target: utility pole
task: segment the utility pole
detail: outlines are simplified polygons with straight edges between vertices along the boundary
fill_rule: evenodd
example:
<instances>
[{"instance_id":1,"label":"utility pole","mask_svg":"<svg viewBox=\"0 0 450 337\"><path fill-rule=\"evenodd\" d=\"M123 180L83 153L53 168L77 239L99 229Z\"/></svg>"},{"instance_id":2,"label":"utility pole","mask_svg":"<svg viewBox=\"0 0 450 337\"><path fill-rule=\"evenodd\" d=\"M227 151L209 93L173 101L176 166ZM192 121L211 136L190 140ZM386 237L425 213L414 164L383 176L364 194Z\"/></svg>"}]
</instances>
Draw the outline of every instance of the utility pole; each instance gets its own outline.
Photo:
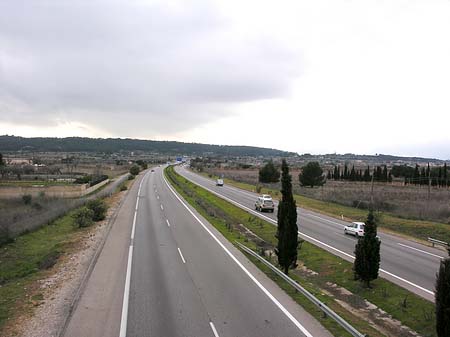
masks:
<instances>
[{"instance_id":1,"label":"utility pole","mask_svg":"<svg viewBox=\"0 0 450 337\"><path fill-rule=\"evenodd\" d=\"M372 173L371 186L371 194L370 199L371 197L370 202L370 209L374 210L373 209L373 198L374 182L374 174L375 172Z\"/></svg>"},{"instance_id":2,"label":"utility pole","mask_svg":"<svg viewBox=\"0 0 450 337\"><path fill-rule=\"evenodd\" d=\"M431 190L431 169L429 163L428 164L428 188L427 205L427 216L429 213L430 200Z\"/></svg>"}]
</instances>

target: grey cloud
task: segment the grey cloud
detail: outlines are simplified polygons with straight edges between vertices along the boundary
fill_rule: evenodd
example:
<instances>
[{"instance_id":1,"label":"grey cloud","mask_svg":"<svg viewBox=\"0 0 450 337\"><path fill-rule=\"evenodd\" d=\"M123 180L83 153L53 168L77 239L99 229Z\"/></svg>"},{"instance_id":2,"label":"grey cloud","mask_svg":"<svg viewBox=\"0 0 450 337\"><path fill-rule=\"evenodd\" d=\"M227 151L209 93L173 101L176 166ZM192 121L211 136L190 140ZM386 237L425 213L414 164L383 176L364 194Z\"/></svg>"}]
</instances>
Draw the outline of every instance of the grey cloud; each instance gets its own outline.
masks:
<instances>
[{"instance_id":1,"label":"grey cloud","mask_svg":"<svg viewBox=\"0 0 450 337\"><path fill-rule=\"evenodd\" d=\"M285 96L289 91L292 81L299 73L299 55L275 39L243 36L232 32L231 22L211 6L201 2L191 2L187 5L167 5L164 1L148 4L137 2L124 2L120 5L110 1L79 2L75 1L36 2L2 1L0 8L0 121L32 125L53 123L56 118L79 121L102 127L120 136L132 136L135 131L147 134L180 131L229 113L234 103ZM126 121L133 125L132 129L126 127Z\"/></svg>"}]
</instances>

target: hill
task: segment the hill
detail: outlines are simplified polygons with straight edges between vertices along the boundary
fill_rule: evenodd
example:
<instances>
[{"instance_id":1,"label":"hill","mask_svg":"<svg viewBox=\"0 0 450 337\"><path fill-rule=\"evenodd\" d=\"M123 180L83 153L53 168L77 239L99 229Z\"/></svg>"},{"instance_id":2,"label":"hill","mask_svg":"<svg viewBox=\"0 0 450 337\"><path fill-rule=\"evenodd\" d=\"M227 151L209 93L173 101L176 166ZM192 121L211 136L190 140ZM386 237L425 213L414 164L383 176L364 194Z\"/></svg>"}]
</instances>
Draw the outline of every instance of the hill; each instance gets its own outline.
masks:
<instances>
[{"instance_id":1,"label":"hill","mask_svg":"<svg viewBox=\"0 0 450 337\"><path fill-rule=\"evenodd\" d=\"M241 146L219 145L192 143L186 143L174 141L160 141L135 139L107 138L86 138L78 137L56 138L28 138L4 135L0 137L0 152L94 152L107 153L139 151L154 153L176 155L219 155L239 157L249 156L254 157L262 156L265 157L283 157L296 155L296 153L267 148L248 146Z\"/></svg>"}]
</instances>

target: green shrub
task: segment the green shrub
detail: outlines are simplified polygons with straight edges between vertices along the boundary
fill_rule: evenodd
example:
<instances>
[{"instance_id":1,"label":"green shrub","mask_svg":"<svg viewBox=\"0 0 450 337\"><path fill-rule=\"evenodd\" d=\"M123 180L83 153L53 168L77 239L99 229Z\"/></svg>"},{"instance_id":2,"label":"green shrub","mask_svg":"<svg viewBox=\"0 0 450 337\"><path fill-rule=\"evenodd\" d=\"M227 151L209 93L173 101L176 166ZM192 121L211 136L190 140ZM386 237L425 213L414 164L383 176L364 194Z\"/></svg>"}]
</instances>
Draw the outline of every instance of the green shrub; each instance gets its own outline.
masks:
<instances>
[{"instance_id":1,"label":"green shrub","mask_svg":"<svg viewBox=\"0 0 450 337\"><path fill-rule=\"evenodd\" d=\"M128 176L128 180L133 180L135 177L136 176L131 174Z\"/></svg>"},{"instance_id":2,"label":"green shrub","mask_svg":"<svg viewBox=\"0 0 450 337\"><path fill-rule=\"evenodd\" d=\"M127 186L124 184L123 183L120 187L120 191L124 191L127 190Z\"/></svg>"},{"instance_id":3,"label":"green shrub","mask_svg":"<svg viewBox=\"0 0 450 337\"><path fill-rule=\"evenodd\" d=\"M29 205L30 204L32 200L32 196L28 194L25 195L24 196L23 194L22 199L25 205Z\"/></svg>"},{"instance_id":4,"label":"green shrub","mask_svg":"<svg viewBox=\"0 0 450 337\"><path fill-rule=\"evenodd\" d=\"M90 200L86 205L87 208L93 211L93 215L92 219L95 221L100 221L105 219L106 215L107 208L108 208L105 202L101 199L93 199L95 200Z\"/></svg>"},{"instance_id":5,"label":"green shrub","mask_svg":"<svg viewBox=\"0 0 450 337\"><path fill-rule=\"evenodd\" d=\"M94 221L93 222L94 211L86 207L82 207L74 212L71 217L74 219L74 224L80 228L84 227L88 227L92 225Z\"/></svg>"},{"instance_id":6,"label":"green shrub","mask_svg":"<svg viewBox=\"0 0 450 337\"><path fill-rule=\"evenodd\" d=\"M129 172L133 175L135 176L139 174L140 170L139 166L138 165L134 165L130 168Z\"/></svg>"}]
</instances>

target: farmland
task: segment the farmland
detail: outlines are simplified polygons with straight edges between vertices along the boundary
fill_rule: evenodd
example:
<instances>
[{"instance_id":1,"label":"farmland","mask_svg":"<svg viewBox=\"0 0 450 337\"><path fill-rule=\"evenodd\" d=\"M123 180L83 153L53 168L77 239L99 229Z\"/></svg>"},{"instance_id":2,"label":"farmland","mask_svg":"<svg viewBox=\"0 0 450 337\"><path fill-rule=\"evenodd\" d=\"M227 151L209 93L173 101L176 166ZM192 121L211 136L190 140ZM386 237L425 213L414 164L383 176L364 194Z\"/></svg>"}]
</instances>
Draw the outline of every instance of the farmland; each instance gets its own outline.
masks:
<instances>
[{"instance_id":1,"label":"farmland","mask_svg":"<svg viewBox=\"0 0 450 337\"><path fill-rule=\"evenodd\" d=\"M428 186L403 186L403 184L398 182L391 183L374 183L373 196L375 208L378 210L389 213L402 218L411 219L429 220L450 223L450 189L431 187L428 200ZM310 188L308 187L301 187L298 182L298 178L299 170L292 170L292 174L294 183L294 193L314 199L331 202L360 209L366 209L369 205L371 194L371 184L364 182L357 182L328 180L323 187ZM252 169L229 169L207 168L207 173L254 185L258 184L258 170ZM263 185L273 189L279 189L279 183L275 184Z\"/></svg>"}]
</instances>

